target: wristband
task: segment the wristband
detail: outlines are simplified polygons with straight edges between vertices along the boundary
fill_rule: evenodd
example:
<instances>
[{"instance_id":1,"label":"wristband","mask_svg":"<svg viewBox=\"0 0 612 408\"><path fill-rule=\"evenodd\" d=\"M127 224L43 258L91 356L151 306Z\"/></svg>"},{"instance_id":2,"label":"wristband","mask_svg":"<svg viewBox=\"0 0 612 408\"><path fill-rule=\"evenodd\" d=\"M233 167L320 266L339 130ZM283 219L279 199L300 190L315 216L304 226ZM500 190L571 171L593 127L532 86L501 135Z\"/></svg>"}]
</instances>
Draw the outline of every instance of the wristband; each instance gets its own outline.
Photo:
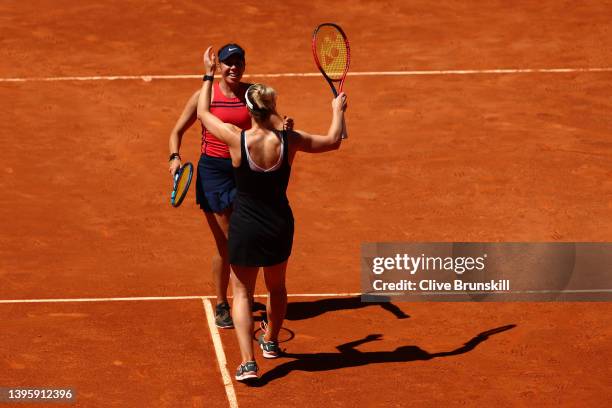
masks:
<instances>
[{"instance_id":1,"label":"wristband","mask_svg":"<svg viewBox=\"0 0 612 408\"><path fill-rule=\"evenodd\" d=\"M180 160L180 156L179 153L171 153L169 157L169 161L171 161L177 158Z\"/></svg>"},{"instance_id":2,"label":"wristband","mask_svg":"<svg viewBox=\"0 0 612 408\"><path fill-rule=\"evenodd\" d=\"M203 81L212 81L214 80L214 76L212 75L204 75L203 77Z\"/></svg>"}]
</instances>

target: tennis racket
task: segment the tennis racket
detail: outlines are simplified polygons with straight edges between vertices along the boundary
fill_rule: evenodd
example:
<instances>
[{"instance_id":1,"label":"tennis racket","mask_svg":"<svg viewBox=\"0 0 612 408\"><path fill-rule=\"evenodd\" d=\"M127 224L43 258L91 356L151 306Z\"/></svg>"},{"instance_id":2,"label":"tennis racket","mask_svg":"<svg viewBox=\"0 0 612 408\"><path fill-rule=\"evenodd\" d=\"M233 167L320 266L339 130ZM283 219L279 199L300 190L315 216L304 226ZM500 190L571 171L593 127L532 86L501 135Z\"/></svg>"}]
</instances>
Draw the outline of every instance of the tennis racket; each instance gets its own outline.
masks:
<instances>
[{"instance_id":1,"label":"tennis racket","mask_svg":"<svg viewBox=\"0 0 612 408\"><path fill-rule=\"evenodd\" d=\"M335 98L342 91L343 87L350 63L350 49L349 42L344 32L338 25L331 23L322 23L314 30L312 40L312 49L315 62L319 70L329 85ZM346 124L343 117L343 123L342 138L346 140L347 136ZM339 84L336 90L335 83Z\"/></svg>"},{"instance_id":2,"label":"tennis racket","mask_svg":"<svg viewBox=\"0 0 612 408\"><path fill-rule=\"evenodd\" d=\"M180 206L187 193L192 179L193 171L193 166L190 162L186 163L175 173L174 178L173 189L172 189L170 202L173 207L177 207Z\"/></svg>"}]
</instances>

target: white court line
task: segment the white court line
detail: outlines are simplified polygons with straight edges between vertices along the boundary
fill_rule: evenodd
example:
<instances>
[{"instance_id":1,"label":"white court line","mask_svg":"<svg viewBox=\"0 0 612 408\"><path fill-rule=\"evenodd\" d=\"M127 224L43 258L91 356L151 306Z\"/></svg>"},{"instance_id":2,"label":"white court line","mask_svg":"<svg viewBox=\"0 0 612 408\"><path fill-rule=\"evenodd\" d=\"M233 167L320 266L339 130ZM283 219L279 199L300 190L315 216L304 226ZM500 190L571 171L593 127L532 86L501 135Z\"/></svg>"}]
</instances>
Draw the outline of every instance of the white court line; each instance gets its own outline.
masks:
<instances>
[{"instance_id":1,"label":"white court line","mask_svg":"<svg viewBox=\"0 0 612 408\"><path fill-rule=\"evenodd\" d=\"M16 299L0 300L0 304L38 303L53 303L76 302L106 302L129 301L151 301L174 300L190 300L197 299L201 300L210 299L215 299L217 296L207 295L202 296L171 296L149 297L141 297L87 298L37 299ZM362 293L321 293L315 294L312 293L308 294L288 294L288 297L343 297L360 296ZM257 294L253 297L260 298L267 298L266 294Z\"/></svg>"},{"instance_id":2,"label":"white court line","mask_svg":"<svg viewBox=\"0 0 612 408\"><path fill-rule=\"evenodd\" d=\"M344 297L361 296L363 293L352 293L349 292L345 293L318 293L288 294L287 297ZM259 297L268 298L267 294L257 294L253 297Z\"/></svg>"},{"instance_id":3,"label":"white court line","mask_svg":"<svg viewBox=\"0 0 612 408\"><path fill-rule=\"evenodd\" d=\"M224 385L230 408L238 408L238 403L233 384L227 366L227 362L219 332L215 324L215 318L210 299L203 299L202 302L205 310L206 316L216 355L218 364L220 369Z\"/></svg>"},{"instance_id":4,"label":"white court line","mask_svg":"<svg viewBox=\"0 0 612 408\"><path fill-rule=\"evenodd\" d=\"M612 67L595 67L593 68L529 68L507 69L481 69L445 70L416 70L394 71L379 71L349 72L347 76L411 76L434 75L470 75L489 74L487 75L545 73L591 73L612 72ZM180 75L125 75L103 76L76 76L54 77L34 77L12 78L0 78L0 82L46 82L69 81L103 81L126 80L141 80L147 82L154 80L197 79L203 78L201 74L182 74ZM267 78L290 77L319 77L321 73L309 72L307 73L287 73L265 74L245 74L243 78Z\"/></svg>"},{"instance_id":5,"label":"white court line","mask_svg":"<svg viewBox=\"0 0 612 408\"><path fill-rule=\"evenodd\" d=\"M83 298L45 299L26 299L4 300L0 300L0 304L5 303L52 303L75 302L105 302L128 301L149 301L172 300L204 299L209 298L208 296L168 296L166 297L126 297L104 298ZM210 298L214 298L211 295Z\"/></svg>"},{"instance_id":6,"label":"white court line","mask_svg":"<svg viewBox=\"0 0 612 408\"><path fill-rule=\"evenodd\" d=\"M0 304L47 303L89 302L108 302L131 301L157 301L180 300L206 300L215 299L217 296L209 295L201 296L170 296L148 297L125 297L103 298L72 298L26 299L10 299L0 300ZM503 292L497 292L506 294L519 293L566 293L570 294L575 293L612 293L612 288L607 288L603 289L552 290L515 291ZM288 294L288 298L311 297L352 297L364 295L358 292L347 292L345 293L302 293ZM370 293L365 293L365 295L380 295L384 296L393 295L393 293L381 293L374 292ZM255 294L254 298L267 298L267 294Z\"/></svg>"}]
</instances>

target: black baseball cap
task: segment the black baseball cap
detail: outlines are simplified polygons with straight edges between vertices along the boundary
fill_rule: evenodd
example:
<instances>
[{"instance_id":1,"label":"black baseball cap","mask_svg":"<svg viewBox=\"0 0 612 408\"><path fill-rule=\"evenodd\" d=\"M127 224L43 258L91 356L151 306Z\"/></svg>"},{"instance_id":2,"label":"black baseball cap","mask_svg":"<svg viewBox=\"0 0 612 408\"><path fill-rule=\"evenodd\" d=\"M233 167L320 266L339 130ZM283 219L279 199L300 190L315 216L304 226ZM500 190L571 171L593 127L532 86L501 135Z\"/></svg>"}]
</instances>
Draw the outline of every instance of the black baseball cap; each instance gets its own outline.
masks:
<instances>
[{"instance_id":1,"label":"black baseball cap","mask_svg":"<svg viewBox=\"0 0 612 408\"><path fill-rule=\"evenodd\" d=\"M224 46L219 50L218 55L219 60L223 62L232 56L237 55L243 60L245 59L245 52L243 48L238 45L234 43L231 43Z\"/></svg>"}]
</instances>

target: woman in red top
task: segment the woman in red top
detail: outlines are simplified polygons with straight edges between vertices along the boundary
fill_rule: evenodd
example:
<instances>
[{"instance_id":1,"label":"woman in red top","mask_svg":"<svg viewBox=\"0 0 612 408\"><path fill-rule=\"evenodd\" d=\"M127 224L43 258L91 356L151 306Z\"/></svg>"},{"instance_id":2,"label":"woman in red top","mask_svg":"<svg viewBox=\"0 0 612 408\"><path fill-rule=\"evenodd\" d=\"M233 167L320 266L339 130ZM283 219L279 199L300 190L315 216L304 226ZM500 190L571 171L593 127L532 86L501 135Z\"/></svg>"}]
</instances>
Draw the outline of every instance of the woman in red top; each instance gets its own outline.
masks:
<instances>
[{"instance_id":1,"label":"woman in red top","mask_svg":"<svg viewBox=\"0 0 612 408\"><path fill-rule=\"evenodd\" d=\"M236 192L230 155L227 145L219 140L202 125L201 156L198 165L196 181L196 201L204 212L207 222L215 240L217 251L212 260L212 269L217 299L215 318L216 326L222 328L233 328L233 323L227 298L227 291L230 273L227 250L227 238L232 205ZM210 111L224 122L230 123L242 129L249 129L252 123L245 102L244 96L246 89L251 85L241 81L245 68L245 52L239 45L231 43L220 48L218 52L220 73L220 80L214 85ZM197 107L200 89L191 96L173 129L169 139L170 157L169 171L173 175L181 167L181 161L179 153L182 136L197 120ZM279 129L283 128L283 121L278 115L272 119ZM288 118L286 125L291 127L292 121Z\"/></svg>"}]
</instances>

